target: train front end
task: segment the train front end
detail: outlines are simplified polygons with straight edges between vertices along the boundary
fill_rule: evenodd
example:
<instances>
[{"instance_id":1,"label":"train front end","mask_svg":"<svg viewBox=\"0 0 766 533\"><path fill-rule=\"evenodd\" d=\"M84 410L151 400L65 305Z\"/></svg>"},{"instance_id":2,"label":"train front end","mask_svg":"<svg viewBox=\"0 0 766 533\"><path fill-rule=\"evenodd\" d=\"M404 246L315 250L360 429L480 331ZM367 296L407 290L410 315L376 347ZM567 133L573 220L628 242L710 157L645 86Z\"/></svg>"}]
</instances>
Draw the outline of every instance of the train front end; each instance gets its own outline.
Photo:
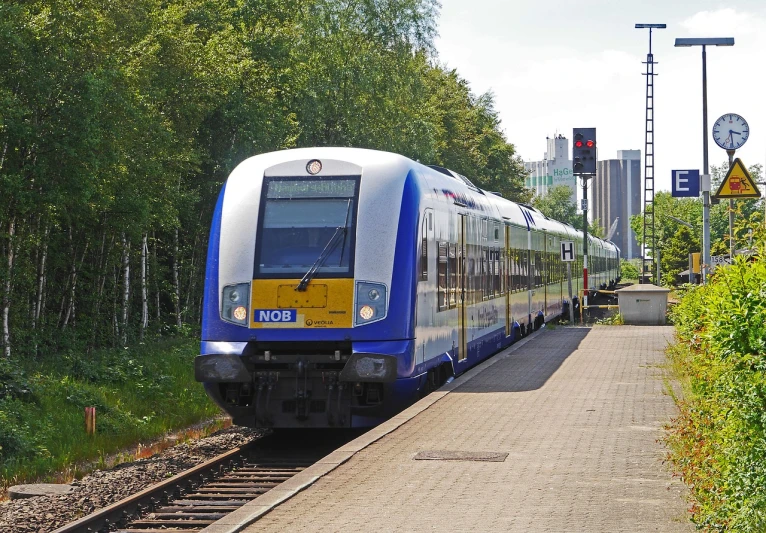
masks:
<instances>
[{"instance_id":1,"label":"train front end","mask_svg":"<svg viewBox=\"0 0 766 533\"><path fill-rule=\"evenodd\" d=\"M292 150L252 157L234 170L220 196L212 226L207 268L201 351L195 362L196 379L204 383L208 395L232 417L235 425L287 428L369 426L400 409L397 376L411 365L411 305L407 291L400 290L394 274L402 196L408 170L404 157L364 150L324 148Z\"/></svg>"}]
</instances>

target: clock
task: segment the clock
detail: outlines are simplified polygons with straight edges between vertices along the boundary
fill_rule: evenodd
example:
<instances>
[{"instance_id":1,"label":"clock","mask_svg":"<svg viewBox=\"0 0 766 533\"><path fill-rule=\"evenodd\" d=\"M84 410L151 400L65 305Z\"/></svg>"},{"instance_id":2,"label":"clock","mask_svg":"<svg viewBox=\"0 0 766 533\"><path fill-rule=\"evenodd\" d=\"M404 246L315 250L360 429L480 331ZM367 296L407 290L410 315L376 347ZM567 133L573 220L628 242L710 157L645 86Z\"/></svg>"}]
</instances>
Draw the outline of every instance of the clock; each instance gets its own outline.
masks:
<instances>
[{"instance_id":1,"label":"clock","mask_svg":"<svg viewBox=\"0 0 766 533\"><path fill-rule=\"evenodd\" d=\"M713 137L717 145L726 150L735 150L744 145L748 138L749 134L749 127L747 121L739 115L735 114L726 114L717 119L712 128Z\"/></svg>"}]
</instances>

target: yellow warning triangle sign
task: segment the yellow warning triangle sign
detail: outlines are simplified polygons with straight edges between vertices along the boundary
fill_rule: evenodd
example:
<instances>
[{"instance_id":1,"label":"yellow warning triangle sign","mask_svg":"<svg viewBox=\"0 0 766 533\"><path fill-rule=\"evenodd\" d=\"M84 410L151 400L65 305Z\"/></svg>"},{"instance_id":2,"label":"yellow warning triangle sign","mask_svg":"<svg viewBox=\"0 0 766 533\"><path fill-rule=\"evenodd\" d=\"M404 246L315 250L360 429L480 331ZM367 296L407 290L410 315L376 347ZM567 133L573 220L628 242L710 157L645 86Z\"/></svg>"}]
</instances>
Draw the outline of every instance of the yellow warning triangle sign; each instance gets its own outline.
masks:
<instances>
[{"instance_id":1,"label":"yellow warning triangle sign","mask_svg":"<svg viewBox=\"0 0 766 533\"><path fill-rule=\"evenodd\" d=\"M740 198L760 198L761 194L755 183L739 158L735 158L730 168L714 197L719 198L737 199Z\"/></svg>"}]
</instances>

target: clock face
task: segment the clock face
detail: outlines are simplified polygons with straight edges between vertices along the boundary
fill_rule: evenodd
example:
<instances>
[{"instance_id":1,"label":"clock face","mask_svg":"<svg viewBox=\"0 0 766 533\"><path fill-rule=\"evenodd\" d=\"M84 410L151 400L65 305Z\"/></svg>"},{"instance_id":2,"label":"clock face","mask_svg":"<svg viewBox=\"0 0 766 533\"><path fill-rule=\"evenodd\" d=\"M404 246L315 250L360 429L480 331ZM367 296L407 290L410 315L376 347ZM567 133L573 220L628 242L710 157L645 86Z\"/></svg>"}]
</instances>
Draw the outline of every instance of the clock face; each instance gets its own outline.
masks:
<instances>
[{"instance_id":1,"label":"clock face","mask_svg":"<svg viewBox=\"0 0 766 533\"><path fill-rule=\"evenodd\" d=\"M713 137L716 143L722 148L729 150L735 150L744 145L748 138L749 134L749 127L744 118L736 114L725 114L716 121L713 126Z\"/></svg>"}]
</instances>

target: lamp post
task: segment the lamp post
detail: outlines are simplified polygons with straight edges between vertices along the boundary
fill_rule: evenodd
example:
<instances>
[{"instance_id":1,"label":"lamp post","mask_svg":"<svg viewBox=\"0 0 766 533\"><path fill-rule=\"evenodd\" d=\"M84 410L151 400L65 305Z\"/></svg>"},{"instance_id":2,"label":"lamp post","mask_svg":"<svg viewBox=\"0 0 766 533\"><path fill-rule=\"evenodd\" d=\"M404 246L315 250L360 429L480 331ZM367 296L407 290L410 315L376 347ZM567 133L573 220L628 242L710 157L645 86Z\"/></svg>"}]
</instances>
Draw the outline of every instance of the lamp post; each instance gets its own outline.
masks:
<instances>
[{"instance_id":1,"label":"lamp post","mask_svg":"<svg viewBox=\"0 0 766 533\"><path fill-rule=\"evenodd\" d=\"M675 47L681 47L702 46L702 52L703 118L703 175L709 175L708 152L708 143L707 98L706 53L706 46L734 46L734 38L729 37L727 38L676 38L675 43ZM702 276L702 282L705 283L707 275L707 268L710 264L710 192L708 186L708 190L703 190L703 263L701 268Z\"/></svg>"}]
</instances>

